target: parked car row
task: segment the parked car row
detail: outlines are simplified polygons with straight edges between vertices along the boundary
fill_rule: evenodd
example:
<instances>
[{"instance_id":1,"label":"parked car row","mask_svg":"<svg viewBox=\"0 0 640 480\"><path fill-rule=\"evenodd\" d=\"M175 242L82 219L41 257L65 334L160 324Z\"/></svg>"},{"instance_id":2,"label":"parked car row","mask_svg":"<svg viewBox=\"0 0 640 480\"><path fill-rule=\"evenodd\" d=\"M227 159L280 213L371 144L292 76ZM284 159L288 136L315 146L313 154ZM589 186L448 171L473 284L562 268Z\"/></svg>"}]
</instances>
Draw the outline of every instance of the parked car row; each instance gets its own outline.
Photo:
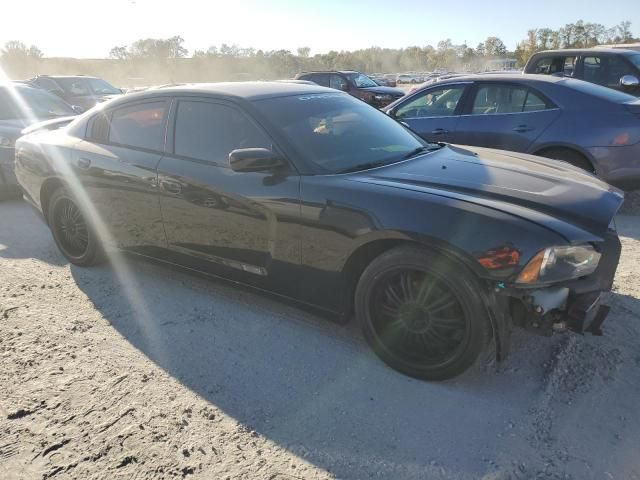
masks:
<instances>
[{"instance_id":1,"label":"parked car row","mask_svg":"<svg viewBox=\"0 0 640 480\"><path fill-rule=\"evenodd\" d=\"M595 174L607 182L626 188L638 188L640 184L640 100L628 94L571 78L537 75L495 74L458 76L426 86L398 100L384 109L389 115L402 122L426 140L494 148L537 155L562 160Z\"/></svg>"},{"instance_id":2,"label":"parked car row","mask_svg":"<svg viewBox=\"0 0 640 480\"><path fill-rule=\"evenodd\" d=\"M43 121L42 128L56 128L70 122L78 111L57 96L51 94L43 90L31 87L21 83L11 82L0 86L0 197L18 194L19 190L14 171L14 148L15 142L21 135L24 128Z\"/></svg>"},{"instance_id":3,"label":"parked car row","mask_svg":"<svg viewBox=\"0 0 640 480\"><path fill-rule=\"evenodd\" d=\"M57 76L47 75L40 75L25 81L30 85L36 87L41 88L54 94L60 97L68 103L79 107L85 110L91 108L97 104L125 93L122 89L117 88L110 84L102 78L82 75L61 75Z\"/></svg>"}]
</instances>

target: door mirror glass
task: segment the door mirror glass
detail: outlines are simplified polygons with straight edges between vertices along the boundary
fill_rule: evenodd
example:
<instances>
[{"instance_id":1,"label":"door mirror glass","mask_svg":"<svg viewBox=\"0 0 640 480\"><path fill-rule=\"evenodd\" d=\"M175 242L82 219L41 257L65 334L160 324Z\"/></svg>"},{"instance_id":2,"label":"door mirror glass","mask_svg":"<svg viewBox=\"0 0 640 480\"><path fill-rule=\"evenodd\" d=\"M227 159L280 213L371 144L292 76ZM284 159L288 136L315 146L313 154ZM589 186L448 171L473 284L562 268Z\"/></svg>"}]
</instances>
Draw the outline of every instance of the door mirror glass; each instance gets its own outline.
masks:
<instances>
[{"instance_id":1,"label":"door mirror glass","mask_svg":"<svg viewBox=\"0 0 640 480\"><path fill-rule=\"evenodd\" d=\"M631 90L636 88L640 85L640 81L636 76L632 75L625 75L620 78L620 86L626 89L627 89Z\"/></svg>"},{"instance_id":2,"label":"door mirror glass","mask_svg":"<svg viewBox=\"0 0 640 480\"><path fill-rule=\"evenodd\" d=\"M282 158L271 150L266 148L244 148L231 151L229 155L229 164L231 169L236 172L264 172L271 171L284 166L285 162Z\"/></svg>"}]
</instances>

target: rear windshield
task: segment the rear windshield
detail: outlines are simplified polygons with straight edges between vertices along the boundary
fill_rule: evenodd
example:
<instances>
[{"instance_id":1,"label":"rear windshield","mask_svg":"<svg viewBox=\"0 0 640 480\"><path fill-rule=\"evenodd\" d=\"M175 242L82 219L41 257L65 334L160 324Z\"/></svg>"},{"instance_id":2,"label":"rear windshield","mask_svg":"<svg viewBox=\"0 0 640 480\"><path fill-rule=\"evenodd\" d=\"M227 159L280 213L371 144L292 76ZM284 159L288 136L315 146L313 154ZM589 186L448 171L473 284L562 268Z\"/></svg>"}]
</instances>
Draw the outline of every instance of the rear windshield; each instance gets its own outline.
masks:
<instances>
[{"instance_id":1,"label":"rear windshield","mask_svg":"<svg viewBox=\"0 0 640 480\"><path fill-rule=\"evenodd\" d=\"M304 95L257 100L253 103L273 125L286 135L289 142L296 150L296 154L319 167L325 173L335 173L347 170L363 163L388 164L401 160L407 153L424 146L425 142L382 112L349 95L342 93Z\"/></svg>"},{"instance_id":2,"label":"rear windshield","mask_svg":"<svg viewBox=\"0 0 640 480\"><path fill-rule=\"evenodd\" d=\"M558 81L559 84L586 94L594 96L603 100L618 103L627 103L637 100L637 98L629 94L616 90L585 81L566 79Z\"/></svg>"}]
</instances>

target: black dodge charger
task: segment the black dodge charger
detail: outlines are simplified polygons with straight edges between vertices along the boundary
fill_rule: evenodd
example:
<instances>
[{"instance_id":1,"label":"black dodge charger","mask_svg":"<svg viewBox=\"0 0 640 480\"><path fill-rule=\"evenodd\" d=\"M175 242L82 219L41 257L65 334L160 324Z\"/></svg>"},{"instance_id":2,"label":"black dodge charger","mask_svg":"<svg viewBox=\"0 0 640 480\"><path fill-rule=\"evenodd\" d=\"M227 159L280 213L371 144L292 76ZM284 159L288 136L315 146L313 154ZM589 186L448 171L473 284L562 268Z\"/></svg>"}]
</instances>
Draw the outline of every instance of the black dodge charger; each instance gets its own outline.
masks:
<instances>
[{"instance_id":1,"label":"black dodge charger","mask_svg":"<svg viewBox=\"0 0 640 480\"><path fill-rule=\"evenodd\" d=\"M342 92L315 86L279 83L234 83L161 88L112 100L84 114L61 130L30 133L17 141L16 172L26 198L42 213L61 252L75 265L92 265L113 254L113 247L241 283L310 305L346 320L354 313L371 347L389 366L420 379L444 379L462 373L494 339L499 359L507 354L513 325L544 334L567 329L598 334L608 308L601 304L602 293L610 290L620 254L620 243L611 223L624 198L617 189L566 163L522 154L426 142L388 116Z\"/></svg>"}]
</instances>

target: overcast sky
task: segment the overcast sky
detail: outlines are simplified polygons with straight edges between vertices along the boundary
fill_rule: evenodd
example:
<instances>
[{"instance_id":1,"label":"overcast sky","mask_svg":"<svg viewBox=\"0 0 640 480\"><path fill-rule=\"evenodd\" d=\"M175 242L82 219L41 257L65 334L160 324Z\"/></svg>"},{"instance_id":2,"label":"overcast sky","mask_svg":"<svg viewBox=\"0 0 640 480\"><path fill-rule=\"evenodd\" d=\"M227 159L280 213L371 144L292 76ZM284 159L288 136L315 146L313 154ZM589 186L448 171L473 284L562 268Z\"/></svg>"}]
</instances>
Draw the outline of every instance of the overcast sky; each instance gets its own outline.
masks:
<instances>
[{"instance_id":1,"label":"overcast sky","mask_svg":"<svg viewBox=\"0 0 640 480\"><path fill-rule=\"evenodd\" d=\"M11 39L38 46L46 56L106 57L113 46L127 45L140 38L182 36L190 52L223 43L268 50L285 48L294 51L298 47L309 46L314 54L334 50L351 50L373 46L392 47L436 45L439 40L450 38L456 44L464 42L473 47L488 36L499 36L511 50L529 28L544 27L556 28L579 19L601 23L609 28L623 20L631 20L633 35L640 36L640 0L578 1L554 0L533 0L526 2L514 0L460 0L456 1L380 0L203 0L6 0L2 6L2 25L0 29L0 45Z\"/></svg>"}]
</instances>

